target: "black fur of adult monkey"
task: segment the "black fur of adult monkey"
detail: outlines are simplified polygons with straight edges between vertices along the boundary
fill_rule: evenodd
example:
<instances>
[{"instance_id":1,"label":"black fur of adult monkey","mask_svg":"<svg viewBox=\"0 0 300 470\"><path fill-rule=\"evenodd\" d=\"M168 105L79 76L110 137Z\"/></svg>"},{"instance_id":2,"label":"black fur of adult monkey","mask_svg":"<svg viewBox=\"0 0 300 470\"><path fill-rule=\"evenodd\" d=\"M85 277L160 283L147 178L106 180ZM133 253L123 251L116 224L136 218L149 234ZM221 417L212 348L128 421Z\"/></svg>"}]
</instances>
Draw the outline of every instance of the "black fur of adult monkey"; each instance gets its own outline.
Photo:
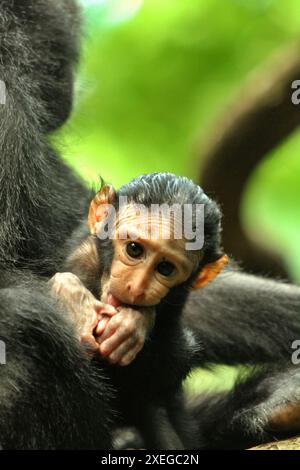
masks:
<instances>
[{"instance_id":1,"label":"black fur of adult monkey","mask_svg":"<svg viewBox=\"0 0 300 470\"><path fill-rule=\"evenodd\" d=\"M109 430L110 410L107 406L109 388L101 373L95 372L83 355L72 327L50 295L44 281L33 274L45 275L55 272L55 255L58 246L66 240L86 212L89 200L89 192L75 175L60 159L50 145L48 139L49 133L61 126L68 117L72 107L73 73L78 56L78 49L80 16L75 0L0 0L0 78L6 86L6 104L0 106L0 339L6 343L7 365L0 367L0 440L2 448L26 449L61 448L109 448L111 444Z\"/></svg>"},{"instance_id":2,"label":"black fur of adult monkey","mask_svg":"<svg viewBox=\"0 0 300 470\"><path fill-rule=\"evenodd\" d=\"M53 254L59 244L65 240L76 226L77 221L85 215L88 206L89 192L70 169L62 162L49 143L49 134L61 126L69 116L72 106L74 68L77 62L80 36L80 12L74 0L0 0L0 77L6 88L6 104L0 106L0 124L1 128L0 147L1 164L0 169L0 265L24 266L48 273L53 269Z\"/></svg>"},{"instance_id":3,"label":"black fur of adult monkey","mask_svg":"<svg viewBox=\"0 0 300 470\"><path fill-rule=\"evenodd\" d=\"M48 135L62 124L70 113L73 84L72 76L78 53L78 14L75 1L70 0L0 0L0 79L4 81L7 89L6 106L0 106L0 337L7 344L7 365L0 367L0 443L3 448L27 449L60 448L109 448L111 427L109 397L110 391L101 373L93 368L83 355L70 323L48 293L45 284L39 275L51 275L56 272L58 251L85 217L89 202L89 191L59 158L48 143ZM197 363L204 366L213 363L280 363L279 371L269 370L263 375L252 377L232 393L206 397L192 411L199 447L241 447L273 438L279 431L270 425L275 410L299 398L299 370L294 367L289 369L292 341L300 337L300 288L229 271L201 291L194 293L188 303L185 317L202 346ZM181 432L185 433L185 423L177 418Z\"/></svg>"}]
</instances>

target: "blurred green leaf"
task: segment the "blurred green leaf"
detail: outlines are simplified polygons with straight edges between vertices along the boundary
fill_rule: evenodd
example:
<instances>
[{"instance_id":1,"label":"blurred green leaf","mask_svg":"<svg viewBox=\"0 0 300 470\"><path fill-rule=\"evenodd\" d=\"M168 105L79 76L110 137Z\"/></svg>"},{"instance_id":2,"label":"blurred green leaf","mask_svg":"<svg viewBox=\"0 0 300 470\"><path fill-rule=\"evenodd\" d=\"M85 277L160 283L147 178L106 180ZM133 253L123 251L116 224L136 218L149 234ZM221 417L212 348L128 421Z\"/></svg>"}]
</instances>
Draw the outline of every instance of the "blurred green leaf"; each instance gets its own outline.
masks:
<instances>
[{"instance_id":1,"label":"blurred green leaf","mask_svg":"<svg viewBox=\"0 0 300 470\"><path fill-rule=\"evenodd\" d=\"M140 173L166 170L190 176L197 180L201 163L201 148L217 117L251 71L263 63L274 51L299 37L300 25L300 2L296 0L228 0L224 3L217 0L190 0L186 3L179 0L147 0L143 2L132 0L81 0L86 6L87 29L78 84L77 103L73 117L63 133L64 143L63 152L67 160L90 182L98 182L99 173L118 187ZM300 280L299 206L300 198L298 188L300 180L300 138L298 133L264 161L253 176L243 206L243 217L251 235L264 240L282 252L294 277Z\"/></svg>"}]
</instances>

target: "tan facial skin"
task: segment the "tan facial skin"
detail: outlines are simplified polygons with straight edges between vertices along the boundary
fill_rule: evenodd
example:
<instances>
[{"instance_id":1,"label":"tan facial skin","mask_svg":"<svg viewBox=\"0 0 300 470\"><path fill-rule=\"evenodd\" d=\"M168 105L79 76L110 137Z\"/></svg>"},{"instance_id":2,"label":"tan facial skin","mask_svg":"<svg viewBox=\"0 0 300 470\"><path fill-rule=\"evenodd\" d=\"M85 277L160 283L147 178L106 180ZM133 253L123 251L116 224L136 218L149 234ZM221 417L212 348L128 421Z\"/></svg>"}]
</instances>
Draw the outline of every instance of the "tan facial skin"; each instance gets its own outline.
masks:
<instances>
[{"instance_id":1,"label":"tan facial skin","mask_svg":"<svg viewBox=\"0 0 300 470\"><path fill-rule=\"evenodd\" d=\"M137 219L125 209L118 214L113 242L114 250L114 257L111 269L111 275L102 286L102 301L111 303L117 300L122 304L128 304L137 306L148 307L158 305L172 288L185 282L191 275L199 256L192 258L188 256L185 250L185 240L173 238L173 228L167 220L149 215ZM152 239L150 234L153 227L160 238ZM125 239L118 238L124 234L124 229L132 236Z\"/></svg>"}]
</instances>

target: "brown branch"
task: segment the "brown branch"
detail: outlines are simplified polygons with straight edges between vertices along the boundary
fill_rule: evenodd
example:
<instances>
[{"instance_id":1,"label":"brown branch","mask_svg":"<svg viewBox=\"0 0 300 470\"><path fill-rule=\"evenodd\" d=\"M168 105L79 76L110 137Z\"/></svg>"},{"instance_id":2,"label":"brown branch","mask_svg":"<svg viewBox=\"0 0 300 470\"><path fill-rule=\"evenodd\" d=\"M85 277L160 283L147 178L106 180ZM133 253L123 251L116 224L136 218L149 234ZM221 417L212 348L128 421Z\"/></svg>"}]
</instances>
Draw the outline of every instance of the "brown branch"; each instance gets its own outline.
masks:
<instances>
[{"instance_id":1,"label":"brown branch","mask_svg":"<svg viewBox=\"0 0 300 470\"><path fill-rule=\"evenodd\" d=\"M300 125L300 107L293 105L291 100L292 92L291 85L293 81L300 78L300 61L299 46L294 45L287 50L276 55L262 70L251 76L231 107L227 109L208 142L206 150L202 156L204 162L201 174L202 185L207 192L215 196L223 206L224 214L224 248L237 259L243 261L246 268L256 272L265 272L282 275L285 271L279 258L254 245L249 239L242 228L239 215L240 203L246 183L251 173L259 161L271 150L277 146Z\"/></svg>"},{"instance_id":2,"label":"brown branch","mask_svg":"<svg viewBox=\"0 0 300 470\"><path fill-rule=\"evenodd\" d=\"M271 443L264 444L254 447L248 450L300 450L300 437L293 437L295 438L291 438L284 440L271 442Z\"/></svg>"}]
</instances>

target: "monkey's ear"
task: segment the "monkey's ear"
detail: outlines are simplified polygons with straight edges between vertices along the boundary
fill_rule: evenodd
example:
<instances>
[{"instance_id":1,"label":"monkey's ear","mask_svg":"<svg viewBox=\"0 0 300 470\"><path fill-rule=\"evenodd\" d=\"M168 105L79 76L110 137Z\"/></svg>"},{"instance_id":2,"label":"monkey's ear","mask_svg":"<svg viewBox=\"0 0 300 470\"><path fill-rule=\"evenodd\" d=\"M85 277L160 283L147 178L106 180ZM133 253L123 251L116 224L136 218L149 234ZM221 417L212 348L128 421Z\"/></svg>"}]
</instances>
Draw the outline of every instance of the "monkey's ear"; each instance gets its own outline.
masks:
<instances>
[{"instance_id":1,"label":"monkey's ear","mask_svg":"<svg viewBox=\"0 0 300 470\"><path fill-rule=\"evenodd\" d=\"M109 205L114 203L116 197L116 193L112 185L105 184L97 194L90 204L88 219L88 223L91 235L96 235L97 231L97 224L103 220L108 214L109 210Z\"/></svg>"},{"instance_id":2,"label":"monkey's ear","mask_svg":"<svg viewBox=\"0 0 300 470\"><path fill-rule=\"evenodd\" d=\"M198 275L192 286L193 289L198 289L203 287L214 279L228 262L229 260L227 255L224 255L216 261L205 265Z\"/></svg>"}]
</instances>

